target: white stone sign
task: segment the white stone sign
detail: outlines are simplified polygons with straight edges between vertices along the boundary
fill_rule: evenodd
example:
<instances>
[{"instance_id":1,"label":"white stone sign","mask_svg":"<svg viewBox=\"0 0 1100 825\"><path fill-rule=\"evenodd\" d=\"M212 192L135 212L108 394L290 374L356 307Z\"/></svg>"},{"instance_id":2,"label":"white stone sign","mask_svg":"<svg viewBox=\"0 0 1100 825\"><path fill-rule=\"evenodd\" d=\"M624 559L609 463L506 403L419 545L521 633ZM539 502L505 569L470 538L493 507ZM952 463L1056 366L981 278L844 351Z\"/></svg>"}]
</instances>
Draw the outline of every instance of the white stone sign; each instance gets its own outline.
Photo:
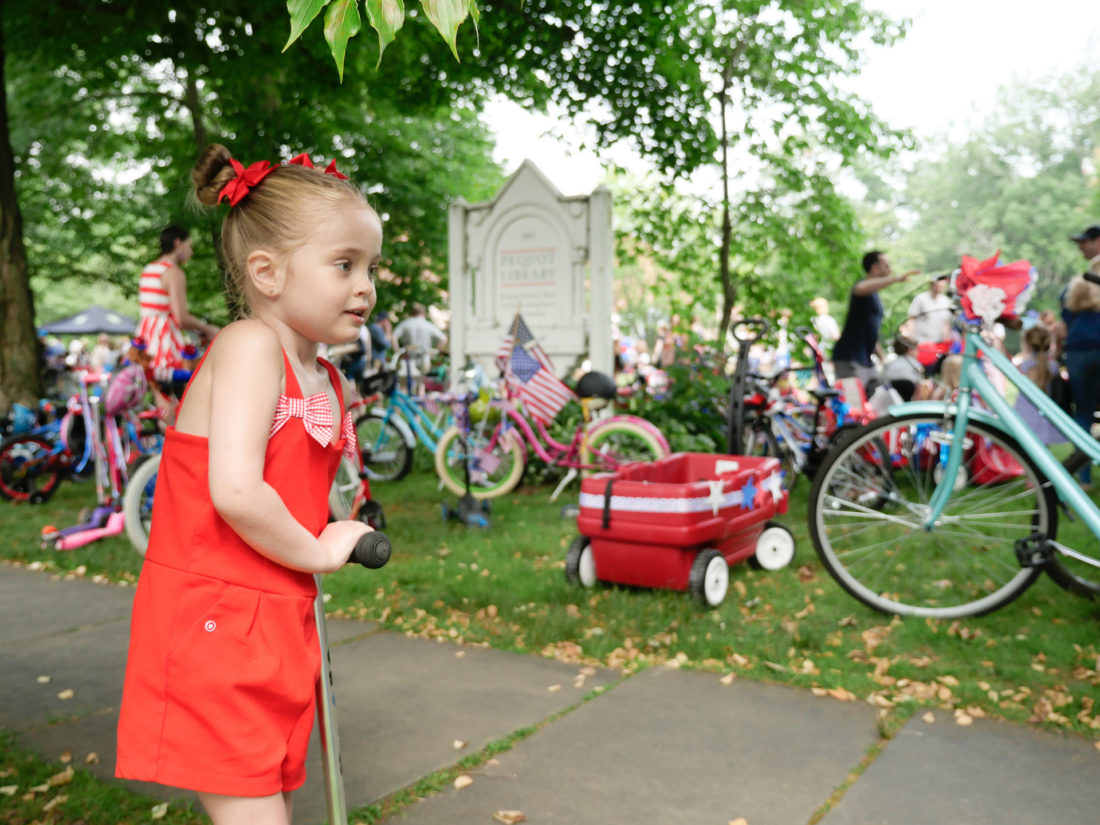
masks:
<instances>
[{"instance_id":1,"label":"white stone sign","mask_svg":"<svg viewBox=\"0 0 1100 825\"><path fill-rule=\"evenodd\" d=\"M480 363L492 377L498 374L493 359L518 310L560 374L564 377L578 359L591 359L592 368L611 374L613 363L610 321L613 271L610 192L601 186L588 196L563 196L531 161L525 161L492 201L471 205L460 199L451 205L449 218L450 340L453 374L457 374L468 358Z\"/></svg>"}]
</instances>

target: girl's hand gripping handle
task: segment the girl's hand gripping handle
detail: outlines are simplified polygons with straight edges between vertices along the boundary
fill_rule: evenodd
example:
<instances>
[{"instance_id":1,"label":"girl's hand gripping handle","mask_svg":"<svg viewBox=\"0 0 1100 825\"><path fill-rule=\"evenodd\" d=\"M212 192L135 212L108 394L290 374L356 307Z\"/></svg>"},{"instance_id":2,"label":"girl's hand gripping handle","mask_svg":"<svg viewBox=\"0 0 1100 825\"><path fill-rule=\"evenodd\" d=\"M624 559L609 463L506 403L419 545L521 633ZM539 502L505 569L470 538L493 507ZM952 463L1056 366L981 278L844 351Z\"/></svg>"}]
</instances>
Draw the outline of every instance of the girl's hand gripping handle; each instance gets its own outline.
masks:
<instances>
[{"instance_id":1,"label":"girl's hand gripping handle","mask_svg":"<svg viewBox=\"0 0 1100 825\"><path fill-rule=\"evenodd\" d=\"M348 560L372 569L380 568L386 564L390 558L392 547L388 537L383 533L375 531L366 533L359 538Z\"/></svg>"}]
</instances>

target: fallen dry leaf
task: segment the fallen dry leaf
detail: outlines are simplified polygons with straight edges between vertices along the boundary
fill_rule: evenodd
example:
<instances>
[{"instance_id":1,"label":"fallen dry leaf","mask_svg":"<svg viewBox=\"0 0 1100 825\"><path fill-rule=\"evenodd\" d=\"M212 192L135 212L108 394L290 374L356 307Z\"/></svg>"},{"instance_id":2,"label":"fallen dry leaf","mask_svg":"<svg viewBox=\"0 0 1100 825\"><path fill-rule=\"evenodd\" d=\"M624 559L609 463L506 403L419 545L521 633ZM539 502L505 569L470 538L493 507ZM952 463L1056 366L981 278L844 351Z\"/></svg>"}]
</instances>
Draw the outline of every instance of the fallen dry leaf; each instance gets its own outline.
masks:
<instances>
[{"instance_id":1,"label":"fallen dry leaf","mask_svg":"<svg viewBox=\"0 0 1100 825\"><path fill-rule=\"evenodd\" d=\"M57 697L62 700L67 700L73 698L75 692L71 689L67 689L60 691L57 695Z\"/></svg>"},{"instance_id":2,"label":"fallen dry leaf","mask_svg":"<svg viewBox=\"0 0 1100 825\"><path fill-rule=\"evenodd\" d=\"M561 684L557 684L547 687L548 692L554 693L555 692L559 692L562 688Z\"/></svg>"},{"instance_id":3,"label":"fallen dry leaf","mask_svg":"<svg viewBox=\"0 0 1100 825\"><path fill-rule=\"evenodd\" d=\"M736 678L736 673L731 672L719 678L720 684L727 686L733 683Z\"/></svg>"},{"instance_id":4,"label":"fallen dry leaf","mask_svg":"<svg viewBox=\"0 0 1100 825\"><path fill-rule=\"evenodd\" d=\"M496 821L508 825L514 825L518 823L526 821L526 817L521 811L515 810L499 810L491 817Z\"/></svg>"},{"instance_id":5,"label":"fallen dry leaf","mask_svg":"<svg viewBox=\"0 0 1100 825\"><path fill-rule=\"evenodd\" d=\"M470 786L473 784L473 779L469 776L464 774L455 778L453 784L456 789L460 790Z\"/></svg>"},{"instance_id":6,"label":"fallen dry leaf","mask_svg":"<svg viewBox=\"0 0 1100 825\"><path fill-rule=\"evenodd\" d=\"M453 742L453 748L456 750L460 750L468 746L468 742L463 740L455 739Z\"/></svg>"},{"instance_id":7,"label":"fallen dry leaf","mask_svg":"<svg viewBox=\"0 0 1100 825\"><path fill-rule=\"evenodd\" d=\"M8 785L4 786L0 786L0 794L7 796L12 796L16 793L18 789L18 785ZM1100 742L1098 742L1098 747L1100 747Z\"/></svg>"},{"instance_id":8,"label":"fallen dry leaf","mask_svg":"<svg viewBox=\"0 0 1100 825\"><path fill-rule=\"evenodd\" d=\"M169 804L166 802L157 805L152 808L150 814L151 818L155 820L160 819L166 816L168 810Z\"/></svg>"},{"instance_id":9,"label":"fallen dry leaf","mask_svg":"<svg viewBox=\"0 0 1100 825\"><path fill-rule=\"evenodd\" d=\"M72 760L72 754L71 750L65 750L59 757L59 761L63 764L69 764Z\"/></svg>"},{"instance_id":10,"label":"fallen dry leaf","mask_svg":"<svg viewBox=\"0 0 1100 825\"><path fill-rule=\"evenodd\" d=\"M958 726L968 726L973 724L973 718L964 711L958 708L955 712L955 721Z\"/></svg>"},{"instance_id":11,"label":"fallen dry leaf","mask_svg":"<svg viewBox=\"0 0 1100 825\"><path fill-rule=\"evenodd\" d=\"M37 677L37 682L40 684L45 684L51 681L52 677L45 675L41 675Z\"/></svg>"},{"instance_id":12,"label":"fallen dry leaf","mask_svg":"<svg viewBox=\"0 0 1100 825\"><path fill-rule=\"evenodd\" d=\"M67 801L67 795L59 794L43 806L42 811L44 813L51 811L54 807Z\"/></svg>"},{"instance_id":13,"label":"fallen dry leaf","mask_svg":"<svg viewBox=\"0 0 1100 825\"><path fill-rule=\"evenodd\" d=\"M734 820L729 821L728 825L748 825L747 819L741 817Z\"/></svg>"},{"instance_id":14,"label":"fallen dry leaf","mask_svg":"<svg viewBox=\"0 0 1100 825\"><path fill-rule=\"evenodd\" d=\"M744 583L740 579L734 580L733 586L738 595L742 598L745 598L747 594L747 589Z\"/></svg>"},{"instance_id":15,"label":"fallen dry leaf","mask_svg":"<svg viewBox=\"0 0 1100 825\"><path fill-rule=\"evenodd\" d=\"M67 784L72 781L74 774L73 766L69 765L64 770L52 776L48 781L49 785L56 786Z\"/></svg>"},{"instance_id":16,"label":"fallen dry leaf","mask_svg":"<svg viewBox=\"0 0 1100 825\"><path fill-rule=\"evenodd\" d=\"M95 764L99 764L100 760L99 755L95 752L90 752L85 758L85 763L91 765Z\"/></svg>"},{"instance_id":17,"label":"fallen dry leaf","mask_svg":"<svg viewBox=\"0 0 1100 825\"><path fill-rule=\"evenodd\" d=\"M922 716L923 721L928 724L933 724L935 721L935 716L933 712L929 711Z\"/></svg>"},{"instance_id":18,"label":"fallen dry leaf","mask_svg":"<svg viewBox=\"0 0 1100 825\"><path fill-rule=\"evenodd\" d=\"M856 699L855 695L843 688L838 687L827 691L828 695L841 701L853 701Z\"/></svg>"}]
</instances>

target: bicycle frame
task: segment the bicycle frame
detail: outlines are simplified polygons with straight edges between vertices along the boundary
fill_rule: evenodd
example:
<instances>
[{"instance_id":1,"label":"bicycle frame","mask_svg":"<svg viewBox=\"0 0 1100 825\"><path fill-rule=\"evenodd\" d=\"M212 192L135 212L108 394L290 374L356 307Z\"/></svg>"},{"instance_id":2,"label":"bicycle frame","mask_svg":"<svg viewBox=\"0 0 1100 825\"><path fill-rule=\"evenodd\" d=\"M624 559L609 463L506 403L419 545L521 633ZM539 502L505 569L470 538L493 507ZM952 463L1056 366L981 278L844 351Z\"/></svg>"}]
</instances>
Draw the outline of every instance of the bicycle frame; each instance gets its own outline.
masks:
<instances>
[{"instance_id":1,"label":"bicycle frame","mask_svg":"<svg viewBox=\"0 0 1100 825\"><path fill-rule=\"evenodd\" d=\"M970 418L983 422L1012 436L1043 473L1062 501L1068 503L1095 535L1100 537L1100 511L1037 436L1023 423L1018 414L997 390L983 369L981 358L997 369L1078 449L1094 463L1100 462L1100 443L1082 428L1043 391L1019 371L1005 355L998 351L975 331L969 331L966 337L960 383L956 399L951 402L913 402L889 407L890 414L917 412L941 412L953 419L953 433L965 433ZM962 462L965 439L951 437L944 473L932 496L923 526L928 531L935 529L945 509ZM1060 552L1100 568L1099 561L1052 541ZM992 412L976 408L971 404L973 391L990 407Z\"/></svg>"}]
</instances>

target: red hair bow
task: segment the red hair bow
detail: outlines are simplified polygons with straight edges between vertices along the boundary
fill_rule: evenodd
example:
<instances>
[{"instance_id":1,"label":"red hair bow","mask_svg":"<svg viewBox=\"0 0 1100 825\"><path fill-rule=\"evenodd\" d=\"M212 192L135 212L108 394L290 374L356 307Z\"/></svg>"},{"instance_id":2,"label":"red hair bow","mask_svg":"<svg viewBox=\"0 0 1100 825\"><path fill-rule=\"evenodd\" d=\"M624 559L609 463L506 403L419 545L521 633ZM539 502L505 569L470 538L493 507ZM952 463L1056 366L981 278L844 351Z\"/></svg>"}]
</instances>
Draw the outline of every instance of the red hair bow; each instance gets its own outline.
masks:
<instances>
[{"instance_id":1,"label":"red hair bow","mask_svg":"<svg viewBox=\"0 0 1100 825\"><path fill-rule=\"evenodd\" d=\"M316 168L307 154L302 153L287 162L288 165L301 165L311 169ZM330 174L341 180L347 180L348 177L337 171L334 159L323 171L324 174Z\"/></svg>"},{"instance_id":2,"label":"red hair bow","mask_svg":"<svg viewBox=\"0 0 1100 825\"><path fill-rule=\"evenodd\" d=\"M269 161L257 161L246 168L236 160L230 157L230 163L237 174L219 191L218 200L219 204L224 198L228 198L230 207L236 206L246 195L277 167L272 167Z\"/></svg>"}]
</instances>

